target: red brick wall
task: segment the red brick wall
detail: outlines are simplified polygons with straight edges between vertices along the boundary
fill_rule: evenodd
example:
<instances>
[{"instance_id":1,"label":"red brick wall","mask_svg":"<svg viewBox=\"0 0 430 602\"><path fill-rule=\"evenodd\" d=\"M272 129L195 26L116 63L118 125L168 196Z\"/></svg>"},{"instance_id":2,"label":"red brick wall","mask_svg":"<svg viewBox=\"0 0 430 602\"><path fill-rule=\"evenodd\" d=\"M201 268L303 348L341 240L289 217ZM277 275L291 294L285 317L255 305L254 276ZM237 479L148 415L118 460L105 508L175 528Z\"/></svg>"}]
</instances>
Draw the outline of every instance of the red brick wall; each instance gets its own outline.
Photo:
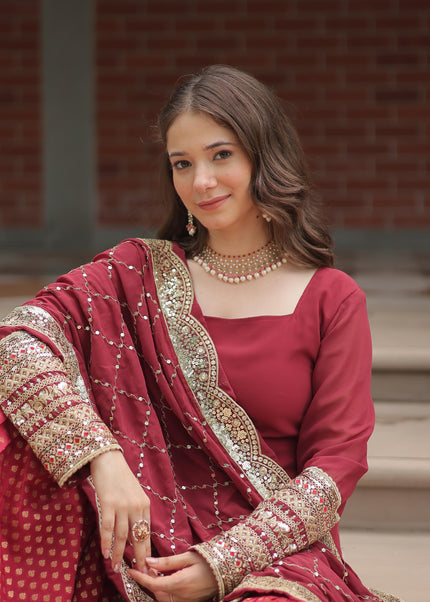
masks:
<instances>
[{"instance_id":1,"label":"red brick wall","mask_svg":"<svg viewBox=\"0 0 430 602\"><path fill-rule=\"evenodd\" d=\"M147 225L156 222L160 213L154 188L154 161L148 148L146 121L152 120L160 103L179 75L197 70L203 65L216 62L230 63L249 70L269 84L288 102L293 103L296 122L315 174L315 181L329 210L334 225L340 227L430 227L430 63L430 3L426 0L222 0L213 3L202 0L146 0L100 0L98 4L97 34L99 155L100 163L100 221L105 224L126 223L133 217L142 217ZM139 146L139 134L145 141Z\"/></svg>"},{"instance_id":2,"label":"red brick wall","mask_svg":"<svg viewBox=\"0 0 430 602\"><path fill-rule=\"evenodd\" d=\"M428 0L224 0L213 3L201 0L97 0L96 5L96 93L98 149L98 223L104 226L157 225L161 214L156 191L157 160L150 126L177 77L211 63L223 62L246 68L274 88L290 106L314 173L315 182L328 208L334 227L418 228L430 226L430 4ZM28 0L0 0L0 227L41 224L41 156L40 41L39 2Z\"/></svg>"},{"instance_id":3,"label":"red brick wall","mask_svg":"<svg viewBox=\"0 0 430 602\"><path fill-rule=\"evenodd\" d=\"M42 217L41 136L40 61L40 18L38 2L21 0L13 1L0 0L0 228L36 226L41 224Z\"/></svg>"},{"instance_id":4,"label":"red brick wall","mask_svg":"<svg viewBox=\"0 0 430 602\"><path fill-rule=\"evenodd\" d=\"M221 0L213 3L205 0L126 0L99 0L98 4L97 35L99 155L100 163L100 221L105 224L127 223L133 216L142 218L150 225L157 221L160 212L154 187L154 160L149 149L146 122L153 120L159 105L179 75L197 70L205 64L220 62L232 64L249 70L271 86L293 107L293 113L314 173L315 181L330 212L332 223L338 227L412 228L430 225L430 3L426 0ZM140 134L145 144L139 145Z\"/></svg>"}]
</instances>

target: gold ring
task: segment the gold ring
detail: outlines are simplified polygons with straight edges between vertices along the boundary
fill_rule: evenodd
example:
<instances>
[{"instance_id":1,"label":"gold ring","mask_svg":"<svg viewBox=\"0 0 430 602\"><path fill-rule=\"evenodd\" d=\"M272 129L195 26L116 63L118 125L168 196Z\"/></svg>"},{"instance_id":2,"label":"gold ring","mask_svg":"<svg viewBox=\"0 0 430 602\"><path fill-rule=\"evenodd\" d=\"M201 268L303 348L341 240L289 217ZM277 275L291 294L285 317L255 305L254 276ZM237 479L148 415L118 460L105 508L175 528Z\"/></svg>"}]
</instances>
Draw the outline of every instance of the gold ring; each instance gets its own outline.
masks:
<instances>
[{"instance_id":1,"label":"gold ring","mask_svg":"<svg viewBox=\"0 0 430 602\"><path fill-rule=\"evenodd\" d=\"M148 537L150 533L150 527L149 522L145 519L138 519L133 525L131 531L132 531L132 535L135 541L139 543L144 541Z\"/></svg>"},{"instance_id":2,"label":"gold ring","mask_svg":"<svg viewBox=\"0 0 430 602\"><path fill-rule=\"evenodd\" d=\"M170 592L169 597L170 595L170 602L175 602L173 600L173 596Z\"/></svg>"}]
</instances>

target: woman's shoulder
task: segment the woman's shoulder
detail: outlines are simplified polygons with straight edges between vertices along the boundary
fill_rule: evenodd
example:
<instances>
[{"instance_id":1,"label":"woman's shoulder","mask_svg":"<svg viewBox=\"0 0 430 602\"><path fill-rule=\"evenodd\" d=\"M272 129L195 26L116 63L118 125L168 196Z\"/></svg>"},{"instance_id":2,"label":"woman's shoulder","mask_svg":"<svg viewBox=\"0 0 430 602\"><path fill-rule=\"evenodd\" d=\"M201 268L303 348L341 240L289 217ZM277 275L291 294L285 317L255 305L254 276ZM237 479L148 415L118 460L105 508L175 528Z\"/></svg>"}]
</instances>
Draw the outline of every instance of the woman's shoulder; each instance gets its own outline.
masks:
<instances>
[{"instance_id":1,"label":"woman's shoulder","mask_svg":"<svg viewBox=\"0 0 430 602\"><path fill-rule=\"evenodd\" d=\"M156 238L126 238L117 246L121 247L125 247L128 245L133 245L146 251L147 252L175 252L175 253L183 256L184 252L178 244L173 242L169 240Z\"/></svg>"},{"instance_id":2,"label":"woman's shoulder","mask_svg":"<svg viewBox=\"0 0 430 602\"><path fill-rule=\"evenodd\" d=\"M339 291L347 294L359 291L361 291L360 287L353 277L345 272L337 268L323 267L317 270L316 274L320 287L327 288L336 287Z\"/></svg>"},{"instance_id":3,"label":"woman's shoulder","mask_svg":"<svg viewBox=\"0 0 430 602\"><path fill-rule=\"evenodd\" d=\"M102 260L107 257L116 258L120 258L123 260L128 258L132 259L142 255L146 256L150 255L154 252L163 250L168 251L172 251L173 245L170 241L154 238L147 238L131 237L122 240L115 245L99 253L95 256L94 261Z\"/></svg>"},{"instance_id":4,"label":"woman's shoulder","mask_svg":"<svg viewBox=\"0 0 430 602\"><path fill-rule=\"evenodd\" d=\"M336 268L322 267L317 270L312 280L309 289L309 300L330 313L335 310L348 301L352 302L361 303L365 300L365 294L353 277L341 270Z\"/></svg>"}]
</instances>

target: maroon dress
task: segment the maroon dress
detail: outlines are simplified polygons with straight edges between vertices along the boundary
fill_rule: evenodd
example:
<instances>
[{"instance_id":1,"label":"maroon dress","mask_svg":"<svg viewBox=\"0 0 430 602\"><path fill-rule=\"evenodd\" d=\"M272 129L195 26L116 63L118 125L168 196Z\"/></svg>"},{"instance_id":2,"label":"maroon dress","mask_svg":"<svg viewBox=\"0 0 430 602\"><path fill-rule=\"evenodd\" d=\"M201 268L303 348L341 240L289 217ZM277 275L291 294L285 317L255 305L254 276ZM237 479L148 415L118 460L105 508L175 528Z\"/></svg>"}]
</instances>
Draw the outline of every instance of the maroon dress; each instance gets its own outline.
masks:
<instances>
[{"instance_id":1,"label":"maroon dress","mask_svg":"<svg viewBox=\"0 0 430 602\"><path fill-rule=\"evenodd\" d=\"M0 325L0 377L1 563L0 598L39 600L153 600L127 573L134 551L128 544L119 574L100 556L98 528L100 507L88 470L89 462L100 453L121 447L129 466L151 499L151 540L154 554L165 556L194 548L207 559L217 580L219 597L228 600L271 597L298 600L395 600L388 595L370 592L341 558L337 532L338 515L366 468L366 445L375 421L370 393L371 345L364 295L351 278L336 270L320 269L314 275L292 316L267 316L238 320L205 319L196 300L184 253L169 241L128 240L60 278L27 304L14 310Z\"/></svg>"}]
</instances>

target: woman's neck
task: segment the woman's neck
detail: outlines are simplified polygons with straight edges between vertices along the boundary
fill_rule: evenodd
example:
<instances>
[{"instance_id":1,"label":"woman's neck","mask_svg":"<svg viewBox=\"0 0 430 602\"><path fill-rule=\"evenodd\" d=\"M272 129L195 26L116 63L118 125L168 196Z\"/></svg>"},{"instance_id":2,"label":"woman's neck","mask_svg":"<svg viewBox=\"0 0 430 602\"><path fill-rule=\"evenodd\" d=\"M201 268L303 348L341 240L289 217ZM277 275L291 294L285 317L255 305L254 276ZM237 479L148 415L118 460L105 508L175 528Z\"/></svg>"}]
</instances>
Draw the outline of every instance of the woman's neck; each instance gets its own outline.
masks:
<instances>
[{"instance_id":1,"label":"woman's neck","mask_svg":"<svg viewBox=\"0 0 430 602\"><path fill-rule=\"evenodd\" d=\"M223 255L241 255L253 252L267 244L271 238L270 229L260 222L259 226L251 231L249 229L239 232L213 231L209 232L207 244L216 252Z\"/></svg>"}]
</instances>

